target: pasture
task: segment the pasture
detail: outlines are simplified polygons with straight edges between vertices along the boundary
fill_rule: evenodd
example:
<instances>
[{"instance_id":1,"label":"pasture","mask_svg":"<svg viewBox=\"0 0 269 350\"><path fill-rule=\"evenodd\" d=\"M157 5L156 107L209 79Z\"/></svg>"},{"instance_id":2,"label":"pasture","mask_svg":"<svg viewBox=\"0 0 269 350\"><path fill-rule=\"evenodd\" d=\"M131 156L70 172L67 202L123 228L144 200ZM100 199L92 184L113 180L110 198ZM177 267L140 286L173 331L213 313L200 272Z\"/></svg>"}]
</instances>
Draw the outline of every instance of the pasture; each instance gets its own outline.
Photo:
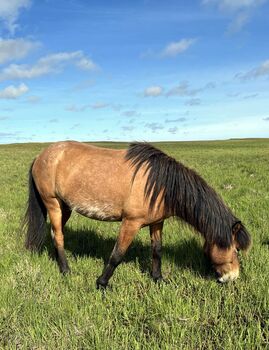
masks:
<instances>
[{"instance_id":1,"label":"pasture","mask_svg":"<svg viewBox=\"0 0 269 350\"><path fill-rule=\"evenodd\" d=\"M0 349L206 349L269 349L269 202L269 139L250 139L206 142L175 142L159 143L155 145L186 165L196 170L223 198L226 203L244 223L252 236L253 247L247 256L241 255L241 274L237 281L223 285L216 283L215 277L202 252L203 239L185 224L173 219L165 220L163 240L163 274L167 283L155 284L150 277L151 254L148 228L141 230L127 253L123 264L119 266L110 282L110 286L105 293L96 290L96 279L100 274L112 250L119 228L120 223L107 223L91 220L73 213L65 230L65 248L72 272L69 276L61 276L53 256L53 249L48 229L48 237L41 255L31 254L23 248L24 239L19 228L25 209L28 187L28 169L33 159L47 144L26 144L0 145ZM99 143L100 146L123 148L128 144L118 143Z\"/></svg>"}]
</instances>

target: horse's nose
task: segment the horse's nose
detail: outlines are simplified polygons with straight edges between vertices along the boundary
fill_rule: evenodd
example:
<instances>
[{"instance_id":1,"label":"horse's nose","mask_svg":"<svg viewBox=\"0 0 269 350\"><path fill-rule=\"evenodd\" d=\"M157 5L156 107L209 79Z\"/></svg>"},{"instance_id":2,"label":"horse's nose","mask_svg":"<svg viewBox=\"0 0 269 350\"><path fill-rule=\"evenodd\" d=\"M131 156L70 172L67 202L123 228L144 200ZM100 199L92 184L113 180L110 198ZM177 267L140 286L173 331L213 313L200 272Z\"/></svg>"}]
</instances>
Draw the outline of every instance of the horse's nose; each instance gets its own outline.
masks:
<instances>
[{"instance_id":1,"label":"horse's nose","mask_svg":"<svg viewBox=\"0 0 269 350\"><path fill-rule=\"evenodd\" d=\"M215 275L218 280L221 276L222 276L220 272L216 271L215 270Z\"/></svg>"}]
</instances>

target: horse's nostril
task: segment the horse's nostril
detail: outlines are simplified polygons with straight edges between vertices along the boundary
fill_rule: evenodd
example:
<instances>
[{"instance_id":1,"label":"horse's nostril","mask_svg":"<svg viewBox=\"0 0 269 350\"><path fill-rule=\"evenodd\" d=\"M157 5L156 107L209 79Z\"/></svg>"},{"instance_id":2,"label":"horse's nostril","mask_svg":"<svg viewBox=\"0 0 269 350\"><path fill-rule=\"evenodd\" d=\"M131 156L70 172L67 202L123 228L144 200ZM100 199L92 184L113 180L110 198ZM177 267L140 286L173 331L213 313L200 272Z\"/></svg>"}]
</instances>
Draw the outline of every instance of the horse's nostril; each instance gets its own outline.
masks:
<instances>
[{"instance_id":1,"label":"horse's nostril","mask_svg":"<svg viewBox=\"0 0 269 350\"><path fill-rule=\"evenodd\" d=\"M216 271L215 272L216 278L220 278L222 276L220 272Z\"/></svg>"}]
</instances>

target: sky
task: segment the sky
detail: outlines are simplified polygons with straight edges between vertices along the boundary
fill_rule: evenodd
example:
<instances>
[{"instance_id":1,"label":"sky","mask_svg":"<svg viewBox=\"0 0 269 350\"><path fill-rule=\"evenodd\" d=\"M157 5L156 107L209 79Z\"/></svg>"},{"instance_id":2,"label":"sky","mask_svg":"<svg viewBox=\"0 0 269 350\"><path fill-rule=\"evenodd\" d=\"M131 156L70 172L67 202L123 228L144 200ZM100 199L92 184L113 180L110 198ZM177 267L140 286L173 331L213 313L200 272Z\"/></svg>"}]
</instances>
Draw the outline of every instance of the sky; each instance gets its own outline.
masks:
<instances>
[{"instance_id":1,"label":"sky","mask_svg":"<svg viewBox=\"0 0 269 350\"><path fill-rule=\"evenodd\" d=\"M71 139L81 141L168 141L207 140L258 137L269 137L269 0L138 0L134 1L122 0L0 0L0 143L35 142L51 142Z\"/></svg>"}]
</instances>

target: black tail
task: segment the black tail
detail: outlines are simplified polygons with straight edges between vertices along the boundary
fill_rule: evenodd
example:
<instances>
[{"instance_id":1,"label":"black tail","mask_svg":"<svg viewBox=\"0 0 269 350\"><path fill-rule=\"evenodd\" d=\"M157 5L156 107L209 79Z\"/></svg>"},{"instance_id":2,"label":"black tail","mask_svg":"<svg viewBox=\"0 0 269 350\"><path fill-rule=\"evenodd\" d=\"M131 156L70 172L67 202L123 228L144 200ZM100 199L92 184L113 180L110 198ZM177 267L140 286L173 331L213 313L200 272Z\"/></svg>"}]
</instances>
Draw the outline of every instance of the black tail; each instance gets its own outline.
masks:
<instances>
[{"instance_id":1,"label":"black tail","mask_svg":"<svg viewBox=\"0 0 269 350\"><path fill-rule=\"evenodd\" d=\"M29 193L27 209L25 214L24 221L24 227L26 232L25 247L32 251L39 251L44 241L46 232L45 228L46 224L47 211L45 206L36 187L32 174L32 169L34 162L34 160L29 171Z\"/></svg>"}]
</instances>

